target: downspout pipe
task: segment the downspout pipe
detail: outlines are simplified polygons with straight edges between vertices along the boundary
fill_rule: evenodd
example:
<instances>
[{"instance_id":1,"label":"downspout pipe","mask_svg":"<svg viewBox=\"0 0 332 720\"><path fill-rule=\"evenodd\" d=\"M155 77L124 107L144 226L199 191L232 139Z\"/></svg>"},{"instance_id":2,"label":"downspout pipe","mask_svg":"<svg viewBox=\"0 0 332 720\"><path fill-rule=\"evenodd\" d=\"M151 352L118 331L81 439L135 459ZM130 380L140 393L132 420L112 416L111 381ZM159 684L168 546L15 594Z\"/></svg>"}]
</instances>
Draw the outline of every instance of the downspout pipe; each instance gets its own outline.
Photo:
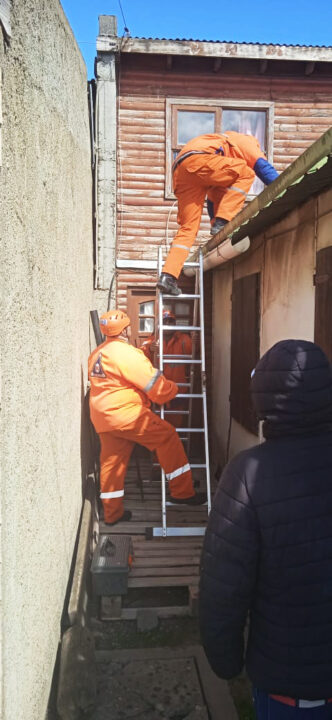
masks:
<instances>
[{"instance_id":1,"label":"downspout pipe","mask_svg":"<svg viewBox=\"0 0 332 720\"><path fill-rule=\"evenodd\" d=\"M203 268L204 272L216 267L237 257L248 250L250 246L250 238L247 236L233 245L231 238L226 239L225 241L218 245L210 252L203 257ZM195 272L194 268L185 267L183 271L186 276L193 276Z\"/></svg>"}]
</instances>

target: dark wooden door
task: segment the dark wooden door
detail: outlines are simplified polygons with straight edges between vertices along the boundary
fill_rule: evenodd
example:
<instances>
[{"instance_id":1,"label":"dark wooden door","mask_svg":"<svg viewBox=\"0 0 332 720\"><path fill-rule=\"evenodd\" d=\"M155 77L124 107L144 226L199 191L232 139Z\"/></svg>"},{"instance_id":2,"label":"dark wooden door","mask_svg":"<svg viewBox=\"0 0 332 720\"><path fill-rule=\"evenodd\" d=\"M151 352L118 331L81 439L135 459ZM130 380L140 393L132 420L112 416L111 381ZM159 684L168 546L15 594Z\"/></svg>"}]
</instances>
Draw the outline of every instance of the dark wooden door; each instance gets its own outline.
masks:
<instances>
[{"instance_id":1,"label":"dark wooden door","mask_svg":"<svg viewBox=\"0 0 332 720\"><path fill-rule=\"evenodd\" d=\"M324 351L332 363L332 247L328 247L319 251L316 256L315 296L315 321L314 340Z\"/></svg>"}]
</instances>

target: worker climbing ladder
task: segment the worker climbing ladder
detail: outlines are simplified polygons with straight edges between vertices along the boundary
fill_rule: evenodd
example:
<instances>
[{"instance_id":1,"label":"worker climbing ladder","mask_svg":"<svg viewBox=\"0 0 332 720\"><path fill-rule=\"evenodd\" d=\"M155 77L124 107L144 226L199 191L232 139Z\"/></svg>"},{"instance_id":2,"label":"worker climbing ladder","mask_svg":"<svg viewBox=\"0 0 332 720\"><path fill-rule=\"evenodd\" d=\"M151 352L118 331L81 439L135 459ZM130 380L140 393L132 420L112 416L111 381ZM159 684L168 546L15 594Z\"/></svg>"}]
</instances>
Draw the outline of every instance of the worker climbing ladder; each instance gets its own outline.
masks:
<instances>
[{"instance_id":1,"label":"worker climbing ladder","mask_svg":"<svg viewBox=\"0 0 332 720\"><path fill-rule=\"evenodd\" d=\"M164 364L170 363L185 364L190 364L190 375L189 382L179 384L180 392L176 397L180 399L185 399L189 401L189 410L177 410L176 414L183 414L189 419L186 427L176 428L182 440L186 442L189 454L192 439L196 433L204 435L204 463L190 463L192 469L200 468L205 470L207 498L207 515L210 511L211 504L210 473L208 439L207 412L206 383L205 353L204 316L203 261L203 257L201 252L197 262L186 262L185 267L195 267L195 291L192 295L184 293L176 297L176 303L183 301L193 301L193 322L192 326L170 325L164 326L163 319L164 303L175 299L173 295L159 293L159 371L164 372ZM195 334L192 342L192 356L177 355L164 355L163 349L164 333L165 326L168 330L200 333L200 342L196 343ZM203 535L206 528L201 526L187 527L167 527L167 506L173 506L166 498L166 476L164 471L161 467L162 507L162 526L153 528L153 536L168 536ZM203 422L202 427L192 427L192 414L193 402L196 398L202 402L202 414ZM195 366L200 366L200 392L194 394L194 372ZM167 415L173 412L161 405L160 414L161 419L167 419ZM159 276L162 268L162 251L160 247L158 258ZM188 388L190 392L181 392L181 387ZM201 356L196 358L196 351L199 347Z\"/></svg>"}]
</instances>

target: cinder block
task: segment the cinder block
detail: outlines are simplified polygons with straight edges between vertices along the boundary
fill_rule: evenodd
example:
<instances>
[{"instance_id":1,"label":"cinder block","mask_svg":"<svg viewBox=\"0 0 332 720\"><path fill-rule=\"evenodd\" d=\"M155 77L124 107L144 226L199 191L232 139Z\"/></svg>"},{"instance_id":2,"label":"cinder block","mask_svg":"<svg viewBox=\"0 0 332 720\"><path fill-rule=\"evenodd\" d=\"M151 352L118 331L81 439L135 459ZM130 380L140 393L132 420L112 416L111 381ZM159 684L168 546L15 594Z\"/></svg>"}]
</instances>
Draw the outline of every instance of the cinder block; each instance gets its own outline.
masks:
<instances>
[{"instance_id":1,"label":"cinder block","mask_svg":"<svg viewBox=\"0 0 332 720\"><path fill-rule=\"evenodd\" d=\"M156 610L152 609L142 609L137 611L137 630L141 632L146 632L154 629L158 627L158 615Z\"/></svg>"},{"instance_id":2,"label":"cinder block","mask_svg":"<svg viewBox=\"0 0 332 720\"><path fill-rule=\"evenodd\" d=\"M117 20L116 16L110 15L99 15L99 35L113 36L111 37L117 36Z\"/></svg>"}]
</instances>

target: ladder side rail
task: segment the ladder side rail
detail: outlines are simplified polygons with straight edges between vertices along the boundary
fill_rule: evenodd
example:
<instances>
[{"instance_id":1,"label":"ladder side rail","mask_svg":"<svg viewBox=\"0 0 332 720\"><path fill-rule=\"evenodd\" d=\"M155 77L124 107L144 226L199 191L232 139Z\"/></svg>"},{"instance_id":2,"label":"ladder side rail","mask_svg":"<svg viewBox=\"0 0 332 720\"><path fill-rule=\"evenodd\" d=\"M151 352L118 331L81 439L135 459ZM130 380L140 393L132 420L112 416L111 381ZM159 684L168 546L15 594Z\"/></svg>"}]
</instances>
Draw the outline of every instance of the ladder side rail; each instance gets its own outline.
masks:
<instances>
[{"instance_id":1,"label":"ladder side rail","mask_svg":"<svg viewBox=\"0 0 332 720\"><path fill-rule=\"evenodd\" d=\"M195 273L195 289L194 296L195 294L193 309L193 315L192 322L193 326L197 326L197 313L198 297L200 299L199 275L198 268L196 268ZM189 392L192 396L193 392L195 375L195 369L194 365L191 365L190 370L190 387ZM189 412L188 427L191 427L192 422L192 418L193 404L192 398L190 398L189 405ZM192 339L192 360L196 360L196 336L195 333ZM188 447L188 455L190 455L191 446L191 436L189 436Z\"/></svg>"},{"instance_id":2,"label":"ladder side rail","mask_svg":"<svg viewBox=\"0 0 332 720\"><path fill-rule=\"evenodd\" d=\"M200 282L200 292L201 296L200 307L200 322L202 330L201 333L201 361L202 359L201 368L202 387L203 399L203 421L205 430L204 434L205 452L206 474L207 495L208 503L208 514L210 513L211 507L211 495L210 472L209 453L208 436L206 386L206 376L205 353L205 337L204 314L204 299L203 276L203 258L202 251L200 251L200 264L199 268Z\"/></svg>"},{"instance_id":3,"label":"ladder side rail","mask_svg":"<svg viewBox=\"0 0 332 720\"><path fill-rule=\"evenodd\" d=\"M163 355L163 297L162 293L159 293L159 301L158 305L159 317L159 325L158 329L159 341L159 368L162 373L164 364ZM162 533L165 538L167 534L166 503L166 478L164 469L161 466L161 479L162 501ZM162 269L162 250L159 246L158 255L159 277ZM164 420L164 412L165 410L164 405L160 405L160 418Z\"/></svg>"}]
</instances>

